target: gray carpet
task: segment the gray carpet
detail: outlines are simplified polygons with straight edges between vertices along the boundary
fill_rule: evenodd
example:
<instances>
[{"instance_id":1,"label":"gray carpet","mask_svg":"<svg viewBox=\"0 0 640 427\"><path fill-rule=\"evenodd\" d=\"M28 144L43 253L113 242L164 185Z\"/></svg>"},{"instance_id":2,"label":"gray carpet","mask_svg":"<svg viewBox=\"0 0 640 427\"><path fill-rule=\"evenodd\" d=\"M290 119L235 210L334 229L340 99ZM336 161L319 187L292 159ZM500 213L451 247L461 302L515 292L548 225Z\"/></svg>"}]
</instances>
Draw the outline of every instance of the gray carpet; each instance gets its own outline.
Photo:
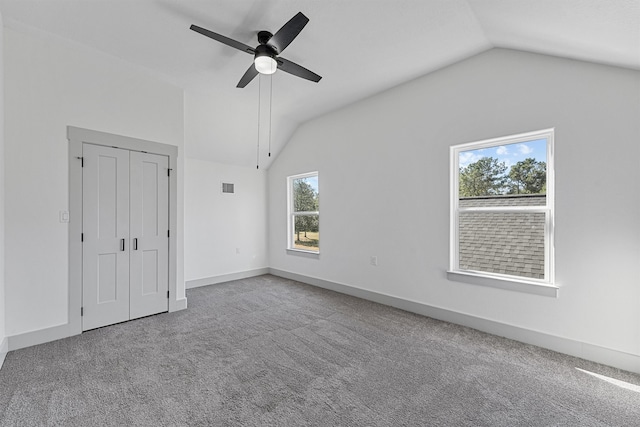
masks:
<instances>
[{"instance_id":1,"label":"gray carpet","mask_svg":"<svg viewBox=\"0 0 640 427\"><path fill-rule=\"evenodd\" d=\"M2 426L24 425L117 426L473 426L640 426L640 393L608 383L576 369L580 368L640 386L640 376L377 304L268 275L188 291L189 310L163 314L92 331L73 337L9 353L0 374L0 421Z\"/></svg>"}]
</instances>

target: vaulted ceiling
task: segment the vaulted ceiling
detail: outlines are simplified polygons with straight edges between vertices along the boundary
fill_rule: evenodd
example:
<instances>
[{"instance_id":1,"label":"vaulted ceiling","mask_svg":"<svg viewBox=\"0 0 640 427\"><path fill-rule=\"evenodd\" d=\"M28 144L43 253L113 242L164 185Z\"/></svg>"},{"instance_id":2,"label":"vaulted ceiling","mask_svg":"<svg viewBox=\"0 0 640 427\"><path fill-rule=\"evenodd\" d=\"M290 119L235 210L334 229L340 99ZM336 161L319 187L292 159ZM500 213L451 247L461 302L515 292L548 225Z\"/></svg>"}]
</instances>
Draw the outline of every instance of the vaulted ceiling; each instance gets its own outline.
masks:
<instances>
[{"instance_id":1,"label":"vaulted ceiling","mask_svg":"<svg viewBox=\"0 0 640 427\"><path fill-rule=\"evenodd\" d=\"M640 0L249 0L0 0L0 7L5 25L17 30L62 38L93 48L141 67L185 89L186 155L191 157L247 166L255 164L258 135L258 111L259 87L263 110L261 121L261 165L266 168L300 123L494 47L509 48L607 64L640 70ZM269 116L268 111L269 77L263 76L242 89L234 87L252 61L251 56L223 45L189 30L192 23L253 46L257 45L256 31L267 30L274 32L300 10L311 20L282 56L323 76L317 84L280 72L273 75L271 158L267 158Z\"/></svg>"}]
</instances>

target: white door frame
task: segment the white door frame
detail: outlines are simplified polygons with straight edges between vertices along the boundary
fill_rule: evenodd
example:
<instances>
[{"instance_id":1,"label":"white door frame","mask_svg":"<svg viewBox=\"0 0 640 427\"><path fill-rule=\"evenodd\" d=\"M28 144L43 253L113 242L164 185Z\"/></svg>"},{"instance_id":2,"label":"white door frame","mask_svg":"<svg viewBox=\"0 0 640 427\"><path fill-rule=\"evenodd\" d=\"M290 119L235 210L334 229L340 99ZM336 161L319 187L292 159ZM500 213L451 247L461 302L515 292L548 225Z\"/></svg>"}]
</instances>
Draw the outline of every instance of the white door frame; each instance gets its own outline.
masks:
<instances>
[{"instance_id":1,"label":"white door frame","mask_svg":"<svg viewBox=\"0 0 640 427\"><path fill-rule=\"evenodd\" d=\"M169 187L169 226L170 230L169 243L169 312L181 309L177 297L177 184L177 164L178 146L164 144L91 130L67 126L67 136L69 143L69 275L68 325L70 334L80 334L82 330L82 319L81 315L82 299L82 244L81 240L82 228L82 149L83 143L88 143L135 151L164 155L169 157L170 178Z\"/></svg>"}]
</instances>

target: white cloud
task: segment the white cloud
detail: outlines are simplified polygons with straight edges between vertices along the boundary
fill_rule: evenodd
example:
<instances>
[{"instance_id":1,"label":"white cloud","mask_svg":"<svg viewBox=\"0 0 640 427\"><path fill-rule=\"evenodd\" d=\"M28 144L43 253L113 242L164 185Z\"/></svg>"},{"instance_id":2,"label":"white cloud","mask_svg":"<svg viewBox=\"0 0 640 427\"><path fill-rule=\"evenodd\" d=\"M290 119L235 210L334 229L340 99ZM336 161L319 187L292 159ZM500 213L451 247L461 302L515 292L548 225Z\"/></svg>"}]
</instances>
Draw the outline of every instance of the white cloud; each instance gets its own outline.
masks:
<instances>
[{"instance_id":1,"label":"white cloud","mask_svg":"<svg viewBox=\"0 0 640 427\"><path fill-rule=\"evenodd\" d=\"M530 147L524 144L520 144L519 143L518 148L521 154L525 154L523 155L529 154L533 152L533 149Z\"/></svg>"},{"instance_id":2,"label":"white cloud","mask_svg":"<svg viewBox=\"0 0 640 427\"><path fill-rule=\"evenodd\" d=\"M507 155L508 153L508 149L504 146L500 146L496 149L496 153L499 155Z\"/></svg>"},{"instance_id":3,"label":"white cloud","mask_svg":"<svg viewBox=\"0 0 640 427\"><path fill-rule=\"evenodd\" d=\"M477 154L477 152L471 151L467 151L459 154L459 166L464 167L468 166L468 165L477 161L484 157L484 156Z\"/></svg>"}]
</instances>

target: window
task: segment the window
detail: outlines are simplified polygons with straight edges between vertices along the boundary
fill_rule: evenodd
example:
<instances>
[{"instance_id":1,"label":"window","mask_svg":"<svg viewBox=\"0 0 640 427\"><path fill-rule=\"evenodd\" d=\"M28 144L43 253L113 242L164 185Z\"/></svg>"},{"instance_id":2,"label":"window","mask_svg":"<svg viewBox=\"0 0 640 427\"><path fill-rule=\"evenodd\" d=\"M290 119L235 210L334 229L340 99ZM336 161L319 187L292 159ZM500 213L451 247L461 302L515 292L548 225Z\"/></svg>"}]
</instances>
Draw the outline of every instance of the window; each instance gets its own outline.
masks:
<instances>
[{"instance_id":1,"label":"window","mask_svg":"<svg viewBox=\"0 0 640 427\"><path fill-rule=\"evenodd\" d=\"M300 251L319 253L319 198L318 175L317 171L309 173L298 175L288 177L288 249Z\"/></svg>"},{"instance_id":2,"label":"window","mask_svg":"<svg viewBox=\"0 0 640 427\"><path fill-rule=\"evenodd\" d=\"M451 239L450 272L543 285L553 285L553 129L464 144L451 147Z\"/></svg>"}]
</instances>

